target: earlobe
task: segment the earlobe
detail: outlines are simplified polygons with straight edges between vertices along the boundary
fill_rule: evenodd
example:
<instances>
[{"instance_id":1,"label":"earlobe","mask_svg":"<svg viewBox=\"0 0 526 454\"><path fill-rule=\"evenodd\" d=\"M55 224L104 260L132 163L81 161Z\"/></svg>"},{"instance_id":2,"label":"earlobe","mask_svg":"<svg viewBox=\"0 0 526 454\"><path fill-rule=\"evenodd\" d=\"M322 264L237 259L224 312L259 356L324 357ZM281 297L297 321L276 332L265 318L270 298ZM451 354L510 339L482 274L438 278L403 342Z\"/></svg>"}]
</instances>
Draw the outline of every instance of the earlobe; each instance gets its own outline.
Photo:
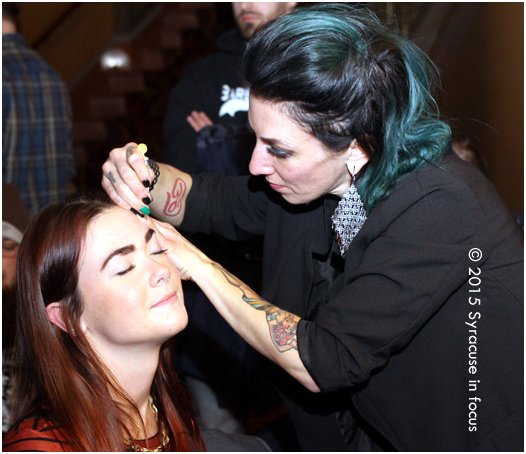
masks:
<instances>
[{"instance_id":1,"label":"earlobe","mask_svg":"<svg viewBox=\"0 0 526 454\"><path fill-rule=\"evenodd\" d=\"M369 158L363 149L357 143L355 138L351 143L349 147L347 161L347 167L350 174L356 175L361 169L369 160Z\"/></svg>"},{"instance_id":2,"label":"earlobe","mask_svg":"<svg viewBox=\"0 0 526 454\"><path fill-rule=\"evenodd\" d=\"M50 304L46 308L47 314L50 321L56 326L66 332L67 332L62 316L61 311L61 305L58 301Z\"/></svg>"}]
</instances>

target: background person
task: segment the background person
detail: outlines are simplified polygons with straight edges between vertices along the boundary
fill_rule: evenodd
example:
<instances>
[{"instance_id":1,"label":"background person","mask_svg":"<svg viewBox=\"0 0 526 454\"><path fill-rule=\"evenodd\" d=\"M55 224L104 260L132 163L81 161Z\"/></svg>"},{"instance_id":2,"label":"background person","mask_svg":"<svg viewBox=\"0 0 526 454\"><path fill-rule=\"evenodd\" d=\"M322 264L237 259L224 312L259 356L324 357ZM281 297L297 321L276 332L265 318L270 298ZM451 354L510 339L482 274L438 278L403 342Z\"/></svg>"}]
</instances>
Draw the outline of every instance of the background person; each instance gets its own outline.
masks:
<instances>
[{"instance_id":1,"label":"background person","mask_svg":"<svg viewBox=\"0 0 526 454\"><path fill-rule=\"evenodd\" d=\"M231 174L247 174L253 135L246 128L248 105L248 92L244 86L240 72L242 56L247 43L256 27L265 22L290 11L296 6L297 2L231 2L236 26L221 36L217 43L218 51L191 64L181 79L171 92L163 126L163 145L162 160L188 172L211 171L221 171ZM222 139L226 144L226 150L219 156L214 156L213 148ZM206 137L199 133L207 126L213 126ZM203 143L197 152L199 140ZM212 146L212 150L205 149Z\"/></svg>"},{"instance_id":2,"label":"background person","mask_svg":"<svg viewBox=\"0 0 526 454\"><path fill-rule=\"evenodd\" d=\"M454 152L462 159L472 164L480 170L483 174L487 176L487 166L485 160L480 151L471 138L467 135L455 135L452 139L452 147Z\"/></svg>"},{"instance_id":3,"label":"background person","mask_svg":"<svg viewBox=\"0 0 526 454\"><path fill-rule=\"evenodd\" d=\"M258 140L249 167L254 177L227 178L216 174L189 175L163 164L151 212L184 230L214 232L235 240L264 234L263 299L221 266L204 255L173 230L163 231L182 277L196 282L227 321L252 345L297 380L296 384L281 377L276 382L288 397L286 401L303 449L330 451L338 439L350 449L420 451L523 450L523 234L496 191L484 175L452 153L450 128L439 120L431 94L433 68L417 46L380 24L374 15L346 5L330 3L294 11L267 24L250 41L244 57L244 72L250 88L249 120ZM140 181L152 177L138 153L115 148L103 168L103 187L123 208L138 207L145 191ZM177 215L166 211L173 187L178 187Z\"/></svg>"},{"instance_id":4,"label":"background person","mask_svg":"<svg viewBox=\"0 0 526 454\"><path fill-rule=\"evenodd\" d=\"M72 116L69 92L65 83L57 72L52 68L35 52L27 47L23 37L17 32L17 21L21 3L2 2L2 180L17 185L31 217L47 205L65 198L67 192L74 192L72 181L75 174L75 165L71 140Z\"/></svg>"},{"instance_id":5,"label":"background person","mask_svg":"<svg viewBox=\"0 0 526 454\"><path fill-rule=\"evenodd\" d=\"M14 185L2 182L2 304L2 433L6 433L9 424L10 408L9 400L12 392L11 380L14 366L13 359L13 348L15 332L16 310L16 267L19 245L23 237L24 232L29 222L29 217L27 209L21 199L19 191Z\"/></svg>"}]
</instances>

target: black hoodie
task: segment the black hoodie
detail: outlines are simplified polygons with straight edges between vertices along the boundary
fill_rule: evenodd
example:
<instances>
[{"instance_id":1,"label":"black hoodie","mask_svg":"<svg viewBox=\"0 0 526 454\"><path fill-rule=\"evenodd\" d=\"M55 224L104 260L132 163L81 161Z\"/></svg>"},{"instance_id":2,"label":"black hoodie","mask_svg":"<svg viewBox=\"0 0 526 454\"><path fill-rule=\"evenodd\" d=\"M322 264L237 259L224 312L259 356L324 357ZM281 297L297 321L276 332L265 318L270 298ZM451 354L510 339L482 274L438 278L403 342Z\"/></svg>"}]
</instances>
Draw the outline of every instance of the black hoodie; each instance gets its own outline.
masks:
<instances>
[{"instance_id":1,"label":"black hoodie","mask_svg":"<svg viewBox=\"0 0 526 454\"><path fill-rule=\"evenodd\" d=\"M217 42L218 51L191 64L177 85L172 89L163 126L163 139L162 162L172 165L186 172L194 173L204 170L224 170L209 168L204 169L198 163L196 155L196 146L198 135L185 119L193 110L204 111L215 125L230 128L243 128L247 123L248 100L248 91L242 87L242 80L240 72L242 56L245 49L245 42L235 27L222 35ZM200 133L209 136L215 132L205 128ZM220 132L224 137L225 129L221 128ZM247 153L252 153L250 148Z\"/></svg>"}]
</instances>

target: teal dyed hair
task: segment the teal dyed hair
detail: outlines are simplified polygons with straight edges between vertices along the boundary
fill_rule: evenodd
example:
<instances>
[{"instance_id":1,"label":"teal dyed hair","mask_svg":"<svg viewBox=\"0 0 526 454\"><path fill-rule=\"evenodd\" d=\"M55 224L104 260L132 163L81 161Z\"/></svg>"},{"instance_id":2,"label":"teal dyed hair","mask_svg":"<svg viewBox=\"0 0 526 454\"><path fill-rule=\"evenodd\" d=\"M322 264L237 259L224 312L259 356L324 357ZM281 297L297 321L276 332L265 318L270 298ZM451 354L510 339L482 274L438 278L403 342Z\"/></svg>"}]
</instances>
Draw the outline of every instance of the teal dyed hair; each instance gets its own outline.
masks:
<instances>
[{"instance_id":1,"label":"teal dyed hair","mask_svg":"<svg viewBox=\"0 0 526 454\"><path fill-rule=\"evenodd\" d=\"M438 109L431 93L437 82L437 70L425 54L413 43L382 24L374 14L365 8L343 4L327 3L297 9L268 23L257 32L249 43L243 59L243 73L252 95L271 102L283 103L294 121L319 140L330 152L346 151L354 138L369 157L369 162L359 173L356 184L368 213L378 201L388 196L399 179L424 164L436 162L450 149L451 135L450 128L439 119Z\"/></svg>"}]
</instances>

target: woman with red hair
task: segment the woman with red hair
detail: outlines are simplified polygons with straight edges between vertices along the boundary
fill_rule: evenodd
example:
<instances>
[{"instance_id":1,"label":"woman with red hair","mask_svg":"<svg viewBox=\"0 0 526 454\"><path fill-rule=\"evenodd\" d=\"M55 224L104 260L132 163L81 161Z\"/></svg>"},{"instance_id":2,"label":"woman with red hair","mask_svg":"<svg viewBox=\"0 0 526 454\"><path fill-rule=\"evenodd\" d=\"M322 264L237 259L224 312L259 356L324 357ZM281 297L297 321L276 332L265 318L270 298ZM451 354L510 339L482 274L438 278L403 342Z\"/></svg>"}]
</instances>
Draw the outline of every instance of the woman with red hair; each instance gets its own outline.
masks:
<instances>
[{"instance_id":1,"label":"woman with red hair","mask_svg":"<svg viewBox=\"0 0 526 454\"><path fill-rule=\"evenodd\" d=\"M130 212L107 202L81 200L53 205L45 209L30 225L20 247L18 269L18 302L16 356L18 371L12 418L13 423L3 442L3 451L203 451L205 447L198 428L192 416L189 402L171 364L171 339L186 326L188 319L184 303L179 274L159 242L153 222L140 219Z\"/></svg>"}]
</instances>

